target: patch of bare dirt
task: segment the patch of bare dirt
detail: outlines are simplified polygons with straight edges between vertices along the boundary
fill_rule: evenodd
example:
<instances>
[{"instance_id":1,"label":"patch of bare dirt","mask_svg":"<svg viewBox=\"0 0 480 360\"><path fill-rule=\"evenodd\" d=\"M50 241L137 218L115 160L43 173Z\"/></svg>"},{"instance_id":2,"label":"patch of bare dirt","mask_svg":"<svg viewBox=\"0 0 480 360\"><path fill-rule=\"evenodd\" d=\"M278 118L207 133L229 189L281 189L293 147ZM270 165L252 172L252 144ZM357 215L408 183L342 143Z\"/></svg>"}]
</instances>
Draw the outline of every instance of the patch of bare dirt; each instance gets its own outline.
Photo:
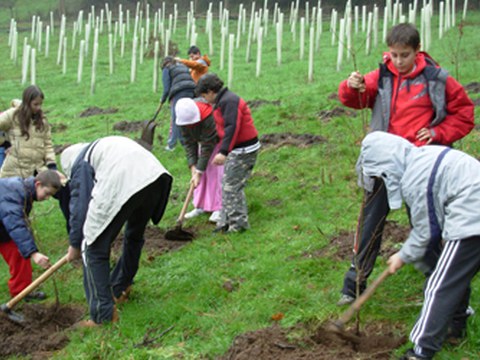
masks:
<instances>
[{"instance_id":1,"label":"patch of bare dirt","mask_svg":"<svg viewBox=\"0 0 480 360\"><path fill-rule=\"evenodd\" d=\"M4 314L0 314L0 349L0 357L30 355L34 358L48 358L51 352L64 348L69 341L68 335L63 331L68 328L83 317L85 311L82 307L69 305L58 305L24 304L21 310L15 309L15 311L21 312L25 318L25 322L20 325L9 320Z\"/></svg>"},{"instance_id":2,"label":"patch of bare dirt","mask_svg":"<svg viewBox=\"0 0 480 360\"><path fill-rule=\"evenodd\" d=\"M472 82L464 86L465 90L468 92L476 94L476 93L480 93L480 82Z\"/></svg>"},{"instance_id":3,"label":"patch of bare dirt","mask_svg":"<svg viewBox=\"0 0 480 360\"><path fill-rule=\"evenodd\" d=\"M141 130L142 129L142 125L144 122L144 120L136 121L129 121L125 120L115 123L113 126L113 130L115 130L125 132L136 132Z\"/></svg>"},{"instance_id":4,"label":"patch of bare dirt","mask_svg":"<svg viewBox=\"0 0 480 360\"><path fill-rule=\"evenodd\" d=\"M251 100L247 101L247 105L248 105L250 109L255 109L262 106L267 105L279 106L281 105L281 101L279 100L272 100L274 101L267 100L258 99L254 100Z\"/></svg>"},{"instance_id":5,"label":"patch of bare dirt","mask_svg":"<svg viewBox=\"0 0 480 360\"><path fill-rule=\"evenodd\" d=\"M320 249L313 252L303 254L304 257L323 257L328 256L336 260L349 260L353 254L353 247L355 232L341 231L338 235L331 238L330 244ZM386 221L383 234L380 255L387 259L400 249L401 245L407 238L410 232L410 227L401 225L394 221Z\"/></svg>"},{"instance_id":6,"label":"patch of bare dirt","mask_svg":"<svg viewBox=\"0 0 480 360\"><path fill-rule=\"evenodd\" d=\"M61 123L57 123L55 124L51 124L51 131L54 133L64 132L68 127L66 124Z\"/></svg>"},{"instance_id":7,"label":"patch of bare dirt","mask_svg":"<svg viewBox=\"0 0 480 360\"><path fill-rule=\"evenodd\" d=\"M165 239L165 231L157 227L153 226L148 226L145 231L145 241L143 249L148 255L148 261L154 261L155 257L163 254L168 252L175 251L181 248L191 241L174 241ZM113 241L112 248L113 256L116 257L121 253L123 238L123 234L120 234L114 242ZM192 229L185 226L181 228L190 232L195 233Z\"/></svg>"},{"instance_id":8,"label":"patch of bare dirt","mask_svg":"<svg viewBox=\"0 0 480 360\"><path fill-rule=\"evenodd\" d=\"M343 107L335 107L335 108L328 110L324 110L320 111L317 115L319 120L323 121L324 122L328 122L334 118L337 117L344 116L351 117L355 117L357 116L357 112Z\"/></svg>"},{"instance_id":9,"label":"patch of bare dirt","mask_svg":"<svg viewBox=\"0 0 480 360\"><path fill-rule=\"evenodd\" d=\"M293 334L306 330L304 325L298 325L293 328L284 329L276 324L268 328L250 332L236 337L231 347L225 355L221 356L218 360L248 360L252 359L273 360L295 360L299 359L310 360L353 359L360 360L375 359L379 360L390 359L393 351L406 342L406 337L397 335L398 329L392 329L393 325L381 323L369 323L358 336L360 340L358 345L347 338L357 336L352 329L345 330L345 336L341 337L322 326L312 331L307 331L308 335L298 337Z\"/></svg>"},{"instance_id":10,"label":"patch of bare dirt","mask_svg":"<svg viewBox=\"0 0 480 360\"><path fill-rule=\"evenodd\" d=\"M279 133L273 133L269 134L264 134L260 137L260 141L263 147L272 147L277 148L288 145L303 148L308 147L315 144L322 143L328 141L323 137L318 135L308 134Z\"/></svg>"},{"instance_id":11,"label":"patch of bare dirt","mask_svg":"<svg viewBox=\"0 0 480 360\"><path fill-rule=\"evenodd\" d=\"M103 114L112 114L118 112L118 109L116 108L110 108L104 109L94 106L95 107L90 107L83 111L79 116L82 117L86 117Z\"/></svg>"},{"instance_id":12,"label":"patch of bare dirt","mask_svg":"<svg viewBox=\"0 0 480 360\"><path fill-rule=\"evenodd\" d=\"M64 150L70 146L72 145L68 143L66 144L58 144L54 145L54 151L56 155L57 155L61 154Z\"/></svg>"}]
</instances>

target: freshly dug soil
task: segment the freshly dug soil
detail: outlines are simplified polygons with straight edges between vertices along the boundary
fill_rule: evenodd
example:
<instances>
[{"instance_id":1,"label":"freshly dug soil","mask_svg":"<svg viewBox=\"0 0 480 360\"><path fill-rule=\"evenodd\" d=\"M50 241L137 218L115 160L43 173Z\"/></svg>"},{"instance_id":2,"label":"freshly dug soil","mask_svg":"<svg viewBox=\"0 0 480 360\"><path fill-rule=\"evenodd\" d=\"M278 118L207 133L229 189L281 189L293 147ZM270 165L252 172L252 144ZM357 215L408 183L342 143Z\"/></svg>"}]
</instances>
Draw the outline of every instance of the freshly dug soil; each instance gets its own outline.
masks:
<instances>
[{"instance_id":1,"label":"freshly dug soil","mask_svg":"<svg viewBox=\"0 0 480 360\"><path fill-rule=\"evenodd\" d=\"M318 135L308 134L279 133L273 133L269 134L264 134L260 137L260 141L263 147L272 147L277 148L289 145L304 148L315 144L322 143L328 141L323 137Z\"/></svg>"},{"instance_id":2,"label":"freshly dug soil","mask_svg":"<svg viewBox=\"0 0 480 360\"><path fill-rule=\"evenodd\" d=\"M248 105L250 109L255 109L264 105L269 105L280 106L282 101L278 100L271 101L267 100L258 99L256 100L251 100L247 101L247 105Z\"/></svg>"},{"instance_id":3,"label":"freshly dug soil","mask_svg":"<svg viewBox=\"0 0 480 360\"><path fill-rule=\"evenodd\" d=\"M90 107L83 111L79 116L82 117L87 117L102 114L112 114L118 112L118 109L116 108L101 109L101 108L94 106L95 107Z\"/></svg>"},{"instance_id":4,"label":"freshly dug soil","mask_svg":"<svg viewBox=\"0 0 480 360\"><path fill-rule=\"evenodd\" d=\"M51 124L51 132L56 133L63 132L69 127L66 124L62 123L58 123L54 124Z\"/></svg>"},{"instance_id":5,"label":"freshly dug soil","mask_svg":"<svg viewBox=\"0 0 480 360\"><path fill-rule=\"evenodd\" d=\"M149 261L153 261L155 257L163 254L168 252L175 251L181 248L191 241L176 241L166 240L164 236L166 232L157 227L150 226L145 229L145 242L142 250L148 254L147 257ZM115 257L119 256L121 252L123 239L123 234L120 234L117 238L112 245L112 250L114 258ZM188 231L194 233L190 227L190 229L184 226L183 229Z\"/></svg>"},{"instance_id":6,"label":"freshly dug soil","mask_svg":"<svg viewBox=\"0 0 480 360\"><path fill-rule=\"evenodd\" d=\"M375 359L379 360L390 359L393 350L406 342L406 337L396 335L392 330L392 324L378 323L369 323L358 336L360 340L360 344L355 344L346 339L349 335L356 336L351 328L344 331L348 336L341 337L321 326L311 331L304 329L304 325L298 325L294 328L284 329L276 324L268 328L250 332L237 337L225 355L221 356L218 360L249 360L253 359L272 360L292 360L303 359L308 360L339 359L344 360L348 359L365 360ZM291 336L299 331L306 330L309 335L298 338Z\"/></svg>"},{"instance_id":7,"label":"freshly dug soil","mask_svg":"<svg viewBox=\"0 0 480 360\"><path fill-rule=\"evenodd\" d=\"M116 123L113 126L113 130L115 130L125 132L136 132L141 130L144 120L136 121L128 121L124 120Z\"/></svg>"},{"instance_id":8,"label":"freshly dug soil","mask_svg":"<svg viewBox=\"0 0 480 360\"><path fill-rule=\"evenodd\" d=\"M4 313L0 314L0 357L4 357L18 355L31 355L35 358L47 358L50 352L64 348L69 341L68 337L63 330L67 329L83 317L85 311L82 307L69 305L61 305L25 304L22 309L15 309L15 311L22 313L25 318L25 322L20 325L9 320Z\"/></svg>"},{"instance_id":9,"label":"freshly dug soil","mask_svg":"<svg viewBox=\"0 0 480 360\"><path fill-rule=\"evenodd\" d=\"M338 235L331 238L330 244L320 249L313 252L303 254L304 257L323 257L328 256L338 261L350 260L353 255L353 244L355 232L341 231ZM410 228L406 226L401 225L394 221L386 221L383 234L380 255L387 259L400 249L401 245L407 238L410 232Z\"/></svg>"},{"instance_id":10,"label":"freshly dug soil","mask_svg":"<svg viewBox=\"0 0 480 360\"><path fill-rule=\"evenodd\" d=\"M333 118L342 116L355 117L357 116L357 112L343 107L336 107L330 110L324 110L320 111L317 115L319 120L320 120L324 122L328 122L333 119Z\"/></svg>"},{"instance_id":11,"label":"freshly dug soil","mask_svg":"<svg viewBox=\"0 0 480 360\"><path fill-rule=\"evenodd\" d=\"M472 82L464 86L465 90L470 93L474 93L475 94L480 92L480 82Z\"/></svg>"}]
</instances>

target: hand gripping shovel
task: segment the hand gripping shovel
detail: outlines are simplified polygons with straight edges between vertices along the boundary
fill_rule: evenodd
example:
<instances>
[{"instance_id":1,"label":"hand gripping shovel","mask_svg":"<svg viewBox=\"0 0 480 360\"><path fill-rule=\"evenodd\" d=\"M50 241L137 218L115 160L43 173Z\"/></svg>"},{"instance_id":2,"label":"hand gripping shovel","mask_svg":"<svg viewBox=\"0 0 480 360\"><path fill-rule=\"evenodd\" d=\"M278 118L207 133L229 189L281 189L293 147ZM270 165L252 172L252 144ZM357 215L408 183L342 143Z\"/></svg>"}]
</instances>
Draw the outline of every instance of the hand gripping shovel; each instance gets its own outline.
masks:
<instances>
[{"instance_id":1,"label":"hand gripping shovel","mask_svg":"<svg viewBox=\"0 0 480 360\"><path fill-rule=\"evenodd\" d=\"M345 334L343 333L345 324L353 317L355 313L359 311L362 306L373 294L377 288L390 274L389 270L387 267L378 278L373 281L367 288L350 306L342 315L339 319L332 323L328 328L330 330L340 335Z\"/></svg>"},{"instance_id":2,"label":"hand gripping shovel","mask_svg":"<svg viewBox=\"0 0 480 360\"><path fill-rule=\"evenodd\" d=\"M141 137L138 141L138 143L148 150L151 151L153 145L154 135L155 130L156 126L157 125L155 121L162 108L163 104L164 103L160 103L153 118L151 120L147 120L143 122L142 126L142 130Z\"/></svg>"},{"instance_id":3,"label":"hand gripping shovel","mask_svg":"<svg viewBox=\"0 0 480 360\"><path fill-rule=\"evenodd\" d=\"M195 236L191 233L182 229L182 226L187 208L192 198L194 190L194 187L192 183L190 183L190 187L186 198L177 221L176 227L172 230L167 231L165 234L165 239L169 240L186 241L191 241Z\"/></svg>"},{"instance_id":4,"label":"hand gripping shovel","mask_svg":"<svg viewBox=\"0 0 480 360\"><path fill-rule=\"evenodd\" d=\"M0 305L1 311L5 313L13 322L19 323L23 323L25 319L22 315L13 311L12 308L26 296L34 290L50 277L55 272L61 267L68 262L67 259L67 255L66 255L49 268L41 275L28 286L8 302L5 304Z\"/></svg>"}]
</instances>

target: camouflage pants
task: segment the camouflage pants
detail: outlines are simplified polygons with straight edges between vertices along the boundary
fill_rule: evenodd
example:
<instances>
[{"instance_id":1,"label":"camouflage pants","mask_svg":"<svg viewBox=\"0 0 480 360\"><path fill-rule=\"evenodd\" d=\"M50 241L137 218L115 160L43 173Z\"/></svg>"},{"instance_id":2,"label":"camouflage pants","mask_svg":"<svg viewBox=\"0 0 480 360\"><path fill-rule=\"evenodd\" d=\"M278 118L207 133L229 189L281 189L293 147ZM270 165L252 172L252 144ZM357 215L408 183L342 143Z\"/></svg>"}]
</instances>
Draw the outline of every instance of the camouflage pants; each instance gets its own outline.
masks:
<instances>
[{"instance_id":1,"label":"camouflage pants","mask_svg":"<svg viewBox=\"0 0 480 360\"><path fill-rule=\"evenodd\" d=\"M232 153L229 154L226 161L222 181L222 202L221 219L216 226L222 226L229 225L229 230L237 231L249 228L247 203L244 190L247 181L251 174L257 158L258 151L253 151L255 152L242 154Z\"/></svg>"}]
</instances>

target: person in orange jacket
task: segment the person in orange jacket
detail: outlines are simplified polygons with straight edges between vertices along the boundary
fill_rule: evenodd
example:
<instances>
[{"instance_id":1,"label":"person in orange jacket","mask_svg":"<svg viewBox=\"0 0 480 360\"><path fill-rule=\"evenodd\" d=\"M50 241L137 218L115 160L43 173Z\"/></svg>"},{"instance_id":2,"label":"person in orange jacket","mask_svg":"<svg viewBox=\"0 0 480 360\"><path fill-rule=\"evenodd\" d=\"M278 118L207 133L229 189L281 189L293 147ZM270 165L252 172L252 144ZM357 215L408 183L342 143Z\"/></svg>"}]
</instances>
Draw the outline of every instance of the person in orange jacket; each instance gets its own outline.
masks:
<instances>
[{"instance_id":1,"label":"person in orange jacket","mask_svg":"<svg viewBox=\"0 0 480 360\"><path fill-rule=\"evenodd\" d=\"M201 76L207 73L211 62L207 55L201 55L200 49L197 46L193 45L188 49L188 55L190 60L184 59L176 58L176 60L181 62L189 68L191 72L191 75L195 83L197 83Z\"/></svg>"}]
</instances>

